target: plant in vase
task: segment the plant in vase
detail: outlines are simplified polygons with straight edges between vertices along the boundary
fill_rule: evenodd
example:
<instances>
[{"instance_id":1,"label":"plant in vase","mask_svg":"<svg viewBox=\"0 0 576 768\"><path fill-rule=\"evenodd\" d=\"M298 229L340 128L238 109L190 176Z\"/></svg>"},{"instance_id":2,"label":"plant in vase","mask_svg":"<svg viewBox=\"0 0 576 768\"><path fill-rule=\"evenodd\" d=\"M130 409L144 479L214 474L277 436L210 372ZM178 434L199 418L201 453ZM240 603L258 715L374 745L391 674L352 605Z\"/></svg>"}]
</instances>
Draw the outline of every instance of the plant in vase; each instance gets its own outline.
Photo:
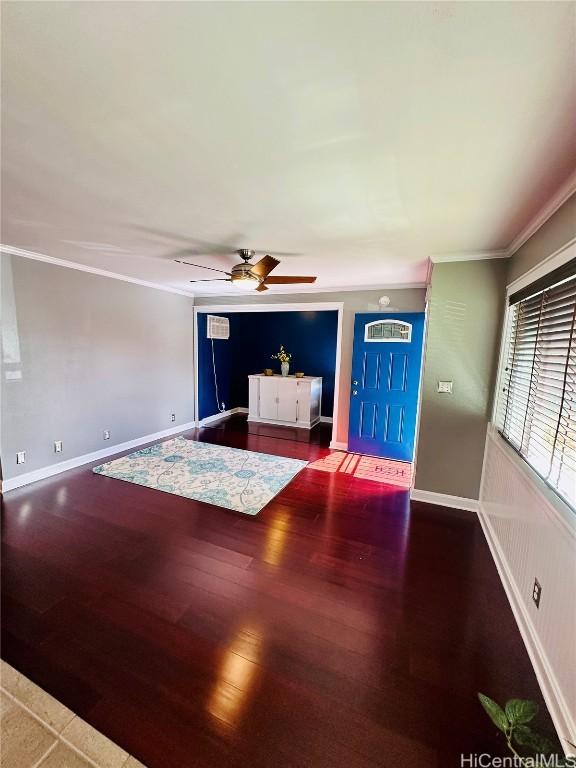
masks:
<instances>
[{"instance_id":1,"label":"plant in vase","mask_svg":"<svg viewBox=\"0 0 576 768\"><path fill-rule=\"evenodd\" d=\"M292 355L284 349L282 344L278 353L272 355L270 359L277 359L281 364L281 370L282 376L287 376L289 371L289 366Z\"/></svg>"}]
</instances>

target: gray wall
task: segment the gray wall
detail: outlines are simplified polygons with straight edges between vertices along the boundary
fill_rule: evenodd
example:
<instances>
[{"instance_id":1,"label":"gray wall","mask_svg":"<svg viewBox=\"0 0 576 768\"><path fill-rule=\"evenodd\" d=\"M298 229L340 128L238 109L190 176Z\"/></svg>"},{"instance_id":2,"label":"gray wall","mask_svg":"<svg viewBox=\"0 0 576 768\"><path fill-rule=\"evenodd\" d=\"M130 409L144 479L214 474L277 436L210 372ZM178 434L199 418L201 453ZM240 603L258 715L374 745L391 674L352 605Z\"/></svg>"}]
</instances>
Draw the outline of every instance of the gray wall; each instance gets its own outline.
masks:
<instances>
[{"instance_id":1,"label":"gray wall","mask_svg":"<svg viewBox=\"0 0 576 768\"><path fill-rule=\"evenodd\" d=\"M492 394L496 370L505 297L505 287L508 264L506 259L435 264L433 272L429 304L428 329L422 399L422 407L415 482L414 488L478 500L487 423L490 419ZM437 394L438 380L453 380L453 395Z\"/></svg>"},{"instance_id":2,"label":"gray wall","mask_svg":"<svg viewBox=\"0 0 576 768\"><path fill-rule=\"evenodd\" d=\"M576 237L576 194L573 194L555 213L511 258L507 282L510 283L560 249L568 242Z\"/></svg>"},{"instance_id":3,"label":"gray wall","mask_svg":"<svg viewBox=\"0 0 576 768\"><path fill-rule=\"evenodd\" d=\"M25 258L1 255L3 369L1 442L4 479L175 426L171 421L171 413L176 413L176 425L193 421L193 300L187 297ZM26 450L26 464L16 465L16 451ZM63 440L64 453L54 454L53 441ZM111 441L103 441L103 429L111 429Z\"/></svg>"},{"instance_id":4,"label":"gray wall","mask_svg":"<svg viewBox=\"0 0 576 768\"><path fill-rule=\"evenodd\" d=\"M246 304L258 304L339 302L344 304L342 327L342 340L340 378L336 385L339 396L339 412L335 416L336 420L334 438L336 442L347 443L353 338L354 316L355 312L373 312L381 310L377 300L384 294L389 296L392 301L388 311L425 311L425 288L411 288L409 289L383 289L372 291L353 291L261 296L245 296L197 297L195 306Z\"/></svg>"},{"instance_id":5,"label":"gray wall","mask_svg":"<svg viewBox=\"0 0 576 768\"><path fill-rule=\"evenodd\" d=\"M576 236L576 195L574 195L509 259L438 264L434 267L429 298L428 332L423 389L422 409L415 482L416 489L478 499L487 424L490 420L507 285L551 255ZM437 394L437 380L454 380L453 396Z\"/></svg>"}]
</instances>

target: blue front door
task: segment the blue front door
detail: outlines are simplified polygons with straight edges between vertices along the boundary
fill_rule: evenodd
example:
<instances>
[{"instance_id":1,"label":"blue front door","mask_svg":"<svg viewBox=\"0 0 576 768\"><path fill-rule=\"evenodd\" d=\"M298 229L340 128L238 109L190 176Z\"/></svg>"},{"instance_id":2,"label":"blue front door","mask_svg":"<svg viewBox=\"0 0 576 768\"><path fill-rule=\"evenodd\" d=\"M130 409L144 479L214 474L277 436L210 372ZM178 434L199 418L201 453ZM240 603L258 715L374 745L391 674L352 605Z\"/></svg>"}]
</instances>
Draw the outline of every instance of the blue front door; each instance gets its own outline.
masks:
<instances>
[{"instance_id":1,"label":"blue front door","mask_svg":"<svg viewBox=\"0 0 576 768\"><path fill-rule=\"evenodd\" d=\"M424 313L373 314L359 313L355 318L348 447L349 451L403 461L412 461L414 456L414 446L419 393L424 323Z\"/></svg>"}]
</instances>

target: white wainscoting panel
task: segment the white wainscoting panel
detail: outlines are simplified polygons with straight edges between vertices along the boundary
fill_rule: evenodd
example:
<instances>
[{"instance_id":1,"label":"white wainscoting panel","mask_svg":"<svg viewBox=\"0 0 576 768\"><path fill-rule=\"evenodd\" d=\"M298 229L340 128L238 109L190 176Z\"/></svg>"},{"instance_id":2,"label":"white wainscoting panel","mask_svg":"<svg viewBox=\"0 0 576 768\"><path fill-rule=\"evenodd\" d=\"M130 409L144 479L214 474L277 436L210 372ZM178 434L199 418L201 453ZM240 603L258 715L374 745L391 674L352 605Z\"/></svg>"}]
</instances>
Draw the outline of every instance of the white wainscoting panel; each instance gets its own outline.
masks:
<instances>
[{"instance_id":1,"label":"white wainscoting panel","mask_svg":"<svg viewBox=\"0 0 576 768\"><path fill-rule=\"evenodd\" d=\"M567 753L574 753L565 740L576 743L576 516L540 481L526 464L500 436L493 427L489 427L487 439L480 499L480 519L551 715ZM536 607L531 597L535 577L542 587L540 607ZM510 691L513 697L522 693Z\"/></svg>"}]
</instances>

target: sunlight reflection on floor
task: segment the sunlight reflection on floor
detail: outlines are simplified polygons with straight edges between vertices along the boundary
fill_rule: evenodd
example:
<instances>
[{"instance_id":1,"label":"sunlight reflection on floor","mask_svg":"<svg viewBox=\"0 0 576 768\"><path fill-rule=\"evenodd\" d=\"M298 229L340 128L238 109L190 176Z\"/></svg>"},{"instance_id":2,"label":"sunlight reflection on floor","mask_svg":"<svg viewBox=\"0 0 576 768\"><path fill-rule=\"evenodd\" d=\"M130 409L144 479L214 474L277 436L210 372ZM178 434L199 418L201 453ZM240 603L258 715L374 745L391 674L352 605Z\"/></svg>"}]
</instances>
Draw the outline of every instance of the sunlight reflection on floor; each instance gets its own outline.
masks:
<instances>
[{"instance_id":1,"label":"sunlight reflection on floor","mask_svg":"<svg viewBox=\"0 0 576 768\"><path fill-rule=\"evenodd\" d=\"M396 461L376 457L364 456L357 454L337 451L308 464L308 468L333 473L341 473L350 474L357 478L410 488L412 480L412 463Z\"/></svg>"}]
</instances>

